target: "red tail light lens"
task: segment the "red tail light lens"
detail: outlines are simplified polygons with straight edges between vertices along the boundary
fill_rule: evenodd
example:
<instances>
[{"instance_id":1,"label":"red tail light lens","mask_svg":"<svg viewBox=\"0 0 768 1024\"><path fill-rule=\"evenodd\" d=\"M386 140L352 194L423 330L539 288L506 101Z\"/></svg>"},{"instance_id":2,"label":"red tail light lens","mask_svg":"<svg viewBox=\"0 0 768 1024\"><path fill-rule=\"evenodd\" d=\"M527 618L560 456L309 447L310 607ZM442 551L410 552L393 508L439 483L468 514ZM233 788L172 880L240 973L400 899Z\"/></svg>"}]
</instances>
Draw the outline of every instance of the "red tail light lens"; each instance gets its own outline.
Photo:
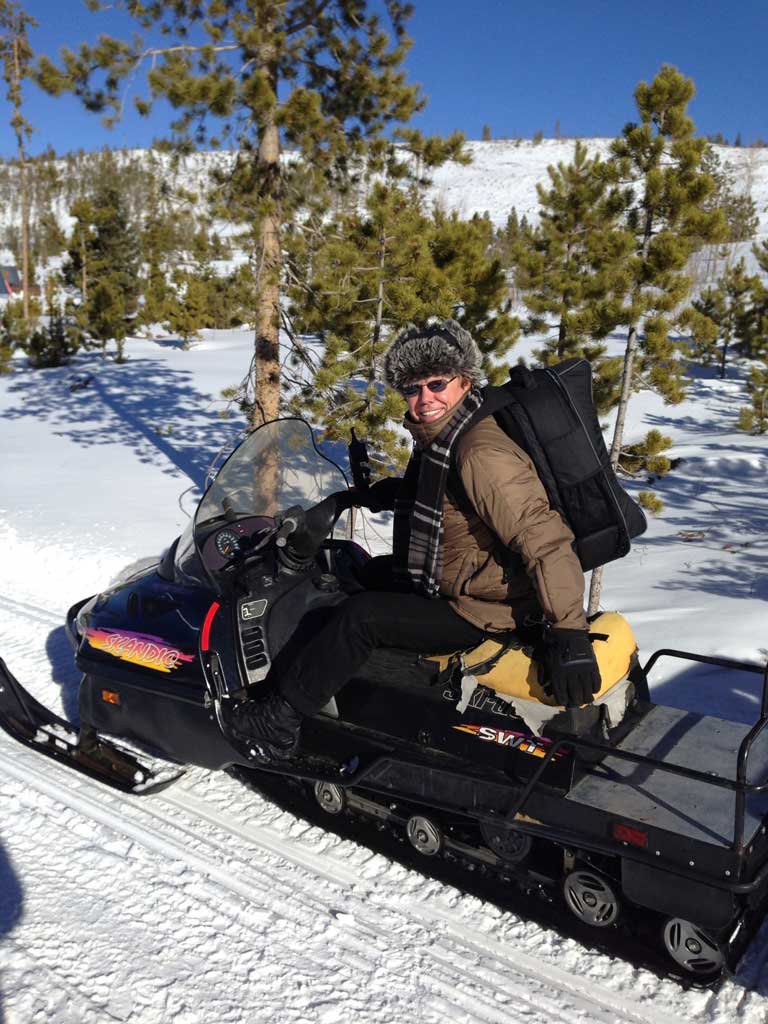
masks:
<instances>
[{"instance_id":1,"label":"red tail light lens","mask_svg":"<svg viewBox=\"0 0 768 1024\"><path fill-rule=\"evenodd\" d=\"M620 823L614 823L612 827L613 838L618 841L642 848L646 848L648 844L648 837L646 832Z\"/></svg>"}]
</instances>

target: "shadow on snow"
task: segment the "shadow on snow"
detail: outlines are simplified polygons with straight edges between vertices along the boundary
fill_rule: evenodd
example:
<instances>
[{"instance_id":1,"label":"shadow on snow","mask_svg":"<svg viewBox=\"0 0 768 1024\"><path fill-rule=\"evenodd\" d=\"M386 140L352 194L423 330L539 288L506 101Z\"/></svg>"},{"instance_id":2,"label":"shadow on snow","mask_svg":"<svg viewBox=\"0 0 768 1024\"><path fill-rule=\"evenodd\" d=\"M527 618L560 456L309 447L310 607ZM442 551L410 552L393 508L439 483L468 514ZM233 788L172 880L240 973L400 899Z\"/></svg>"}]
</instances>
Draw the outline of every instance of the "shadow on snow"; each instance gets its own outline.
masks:
<instances>
[{"instance_id":1,"label":"shadow on snow","mask_svg":"<svg viewBox=\"0 0 768 1024\"><path fill-rule=\"evenodd\" d=\"M71 368L49 371L28 371L8 385L8 394L17 399L17 404L0 413L2 417L11 420L32 417L51 424L52 432L86 448L119 444L135 452L140 461L156 465L165 473L181 473L202 491L212 455L219 449L225 434L232 434L241 424L223 426L220 416L210 410L211 396L195 389L191 371L168 368L148 359L136 359L120 365L105 361L99 365L87 364L92 377L87 387L72 393L66 380Z\"/></svg>"},{"instance_id":2,"label":"shadow on snow","mask_svg":"<svg viewBox=\"0 0 768 1024\"><path fill-rule=\"evenodd\" d=\"M768 456L766 448L748 447L740 450L733 464L737 470L729 479L718 471L709 476L681 476L674 471L652 485L664 502L665 507L661 520L667 529L662 536L640 538L634 543L638 550L673 546L679 551L680 545L687 541L688 556L677 573L654 584L660 590L699 590L727 597L768 599L768 509L762 489L754 485L764 478L764 467L743 462L751 456ZM709 447L716 459L719 450L725 459L734 449L715 445ZM740 485L742 480L749 480L749 489L745 491Z\"/></svg>"},{"instance_id":3,"label":"shadow on snow","mask_svg":"<svg viewBox=\"0 0 768 1024\"><path fill-rule=\"evenodd\" d=\"M0 947L5 936L9 935L21 919L24 902L22 887L9 856L0 843ZM5 1020L3 992L0 988L0 1024Z\"/></svg>"},{"instance_id":4,"label":"shadow on snow","mask_svg":"<svg viewBox=\"0 0 768 1024\"><path fill-rule=\"evenodd\" d=\"M78 697L81 674L74 661L74 652L63 625L51 631L46 639L46 652L51 668L51 677L54 683L60 687L64 717L75 725L80 725Z\"/></svg>"},{"instance_id":5,"label":"shadow on snow","mask_svg":"<svg viewBox=\"0 0 768 1024\"><path fill-rule=\"evenodd\" d=\"M653 683L656 668L651 674L651 698L654 703L706 715L710 715L751 725L759 719L763 678L761 674L693 663L671 658L661 660L659 664L668 669L678 665L680 671L663 682ZM764 655L768 659L768 649Z\"/></svg>"}]
</instances>

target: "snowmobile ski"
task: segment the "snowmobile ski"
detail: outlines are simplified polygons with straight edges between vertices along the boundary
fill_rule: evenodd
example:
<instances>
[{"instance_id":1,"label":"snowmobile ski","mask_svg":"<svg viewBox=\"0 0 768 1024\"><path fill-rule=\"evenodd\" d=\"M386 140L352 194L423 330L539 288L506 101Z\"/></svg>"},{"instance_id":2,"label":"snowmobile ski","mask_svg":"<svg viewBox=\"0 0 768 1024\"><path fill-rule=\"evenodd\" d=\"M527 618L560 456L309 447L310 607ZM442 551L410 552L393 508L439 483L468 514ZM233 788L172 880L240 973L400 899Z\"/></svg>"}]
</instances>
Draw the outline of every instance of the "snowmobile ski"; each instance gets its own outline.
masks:
<instances>
[{"instance_id":1,"label":"snowmobile ski","mask_svg":"<svg viewBox=\"0 0 768 1024\"><path fill-rule=\"evenodd\" d=\"M25 745L119 791L143 795L158 792L176 781L187 770L182 768L160 777L131 754L99 737L92 729L78 731L69 722L53 713L29 694L8 669L4 661L0 657L0 726L11 736Z\"/></svg>"}]
</instances>

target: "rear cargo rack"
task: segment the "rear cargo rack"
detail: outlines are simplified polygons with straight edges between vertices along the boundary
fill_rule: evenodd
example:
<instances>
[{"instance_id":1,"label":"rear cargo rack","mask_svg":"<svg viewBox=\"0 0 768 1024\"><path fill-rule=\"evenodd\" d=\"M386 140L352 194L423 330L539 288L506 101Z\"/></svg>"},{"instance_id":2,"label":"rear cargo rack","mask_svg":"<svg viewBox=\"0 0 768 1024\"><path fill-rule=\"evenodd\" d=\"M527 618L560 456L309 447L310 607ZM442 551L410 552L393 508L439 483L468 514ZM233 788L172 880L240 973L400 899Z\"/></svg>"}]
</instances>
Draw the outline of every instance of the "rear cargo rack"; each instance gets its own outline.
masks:
<instances>
[{"instance_id":1,"label":"rear cargo rack","mask_svg":"<svg viewBox=\"0 0 768 1024\"><path fill-rule=\"evenodd\" d=\"M739 746L736 765L736 778L730 778L663 761L646 755L622 749L590 739L572 737L556 739L548 748L536 771L524 787L518 799L506 816L510 822L519 815L538 786L548 766L562 748L590 751L683 777L735 792L733 839L728 844L728 849L736 856L738 864L734 881L725 887L737 892L749 892L761 885L768 870L767 863L752 882L739 882L747 850L744 837L746 799L749 794L768 792L768 778L758 783L747 783L749 757L755 741L768 723L768 663L764 666L720 657L706 656L674 649L660 649L651 656L641 670L646 676L661 657L672 657L718 667L743 671L763 676L760 715Z\"/></svg>"}]
</instances>

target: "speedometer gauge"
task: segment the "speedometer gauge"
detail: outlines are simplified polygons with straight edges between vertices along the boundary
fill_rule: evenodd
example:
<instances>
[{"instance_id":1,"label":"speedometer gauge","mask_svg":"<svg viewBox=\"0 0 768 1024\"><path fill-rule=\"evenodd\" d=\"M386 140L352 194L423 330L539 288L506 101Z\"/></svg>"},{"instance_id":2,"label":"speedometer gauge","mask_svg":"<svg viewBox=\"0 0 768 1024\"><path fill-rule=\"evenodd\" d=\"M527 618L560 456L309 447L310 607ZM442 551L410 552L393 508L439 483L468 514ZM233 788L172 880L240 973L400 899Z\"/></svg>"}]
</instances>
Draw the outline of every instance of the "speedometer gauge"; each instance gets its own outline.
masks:
<instances>
[{"instance_id":1,"label":"speedometer gauge","mask_svg":"<svg viewBox=\"0 0 768 1024\"><path fill-rule=\"evenodd\" d=\"M219 532L215 539L215 546L220 555L228 559L233 557L240 552L240 540L236 533L228 529L224 529Z\"/></svg>"}]
</instances>

